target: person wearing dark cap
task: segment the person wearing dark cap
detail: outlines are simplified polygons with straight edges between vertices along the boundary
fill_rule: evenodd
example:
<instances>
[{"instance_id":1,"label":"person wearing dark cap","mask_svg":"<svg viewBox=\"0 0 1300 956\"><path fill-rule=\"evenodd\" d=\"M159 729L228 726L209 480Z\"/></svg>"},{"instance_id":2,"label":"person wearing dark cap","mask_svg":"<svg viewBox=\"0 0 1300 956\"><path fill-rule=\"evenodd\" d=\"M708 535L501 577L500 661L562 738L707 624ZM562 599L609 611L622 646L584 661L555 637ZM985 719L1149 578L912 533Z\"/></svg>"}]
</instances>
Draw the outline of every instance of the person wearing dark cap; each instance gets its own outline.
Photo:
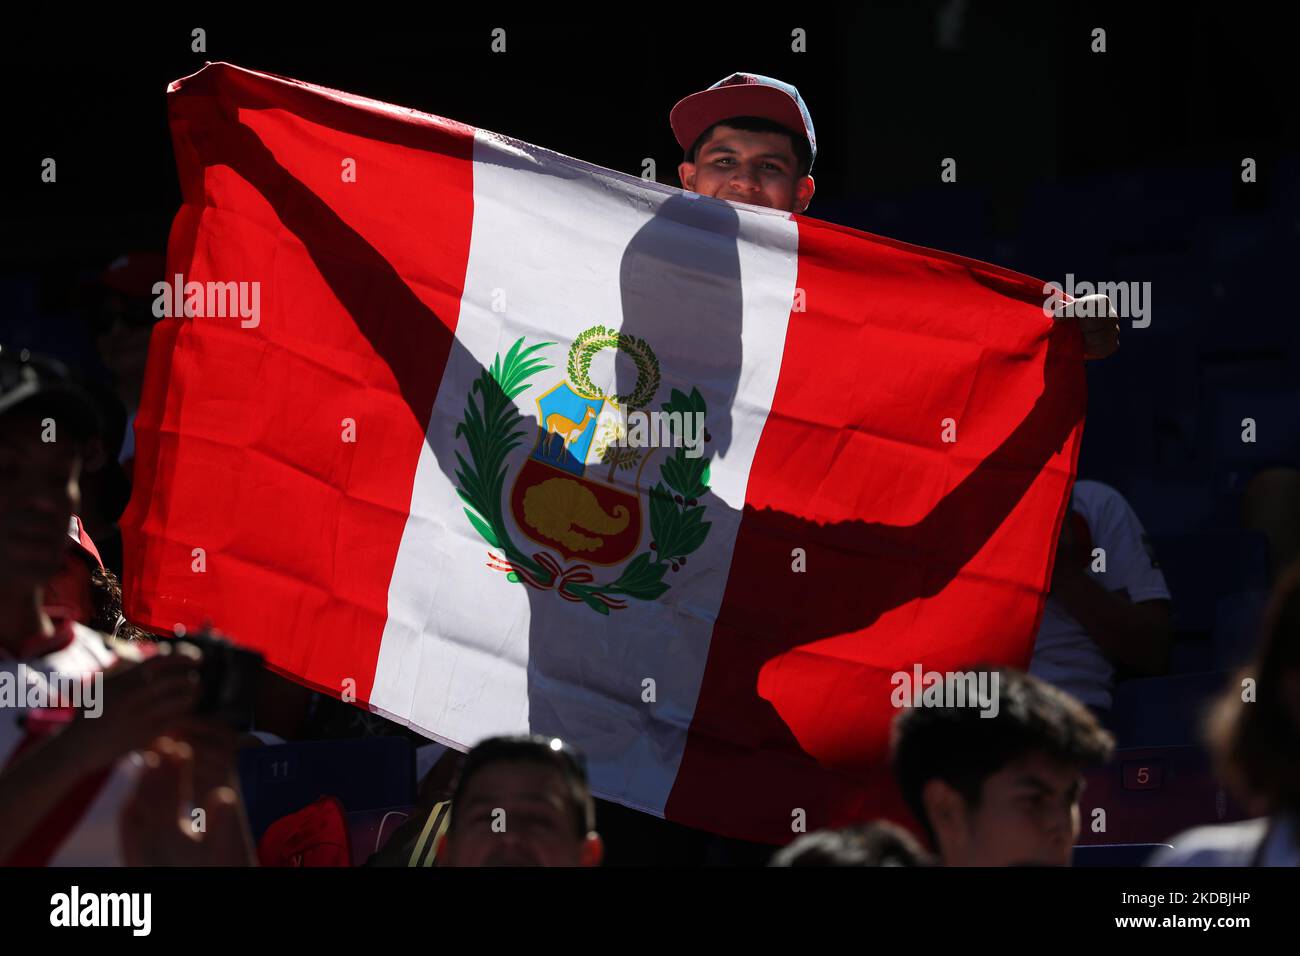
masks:
<instances>
[{"instance_id":1,"label":"person wearing dark cap","mask_svg":"<svg viewBox=\"0 0 1300 956\"><path fill-rule=\"evenodd\" d=\"M159 318L153 314L154 285L166 275L165 256L152 251L132 251L116 258L98 276L98 294L93 320L96 347L104 366L110 374L112 387L129 416L133 417L138 407L152 330ZM133 436L128 426L125 437L126 445L120 449L122 456L127 458L134 454ZM109 451L116 457L120 450L115 448Z\"/></svg>"},{"instance_id":2,"label":"person wearing dark cap","mask_svg":"<svg viewBox=\"0 0 1300 956\"><path fill-rule=\"evenodd\" d=\"M90 534L95 538L107 569L118 573L122 567L122 542L117 523L129 500L135 452L134 421L138 409L153 327L160 320L154 314L154 285L165 276L165 258L160 252L132 251L117 257L98 273L85 289L85 315L100 365L95 374L88 374L84 382L105 422L99 443L87 462L81 485L84 503L81 515Z\"/></svg>"},{"instance_id":3,"label":"person wearing dark cap","mask_svg":"<svg viewBox=\"0 0 1300 956\"><path fill-rule=\"evenodd\" d=\"M86 446L98 433L98 415L86 395L73 385L61 365L26 352L0 348L0 421L2 425L0 452L0 570L4 587L23 598L23 606L12 606L0 625L34 633L40 628L39 606L28 606L27 597L60 571L68 550L68 534L73 508L80 504L79 482Z\"/></svg>"},{"instance_id":4,"label":"person wearing dark cap","mask_svg":"<svg viewBox=\"0 0 1300 956\"><path fill-rule=\"evenodd\" d=\"M104 635L67 617L56 620L44 610L44 584L62 568L68 552L70 520L80 501L79 480L86 443L98 429L94 407L58 364L21 351L0 348L0 691L6 702L0 713L0 861L12 865L80 864L108 866L127 858L118 828L118 810L127 805L140 765L129 757L169 730L183 731L200 719L191 716L197 700L195 661L175 653L143 659L107 642ZM160 811L159 825L175 827L175 819Z\"/></svg>"},{"instance_id":5,"label":"person wearing dark cap","mask_svg":"<svg viewBox=\"0 0 1300 956\"><path fill-rule=\"evenodd\" d=\"M678 168L682 189L697 194L802 214L808 209L816 188L811 172L817 153L817 140L810 113L799 91L791 84L755 73L737 72L677 102L670 114L670 125L685 155ZM1118 316L1110 306L1098 308L1104 296L1085 296L1063 309L1063 318L1078 318L1086 358L1104 358L1117 350L1119 333Z\"/></svg>"},{"instance_id":6,"label":"person wearing dark cap","mask_svg":"<svg viewBox=\"0 0 1300 956\"><path fill-rule=\"evenodd\" d=\"M471 749L462 766L452 795L449 824L436 855L437 866L597 866L603 858L603 844L595 829L595 811L581 754L558 739L535 736L490 737Z\"/></svg>"}]
</instances>

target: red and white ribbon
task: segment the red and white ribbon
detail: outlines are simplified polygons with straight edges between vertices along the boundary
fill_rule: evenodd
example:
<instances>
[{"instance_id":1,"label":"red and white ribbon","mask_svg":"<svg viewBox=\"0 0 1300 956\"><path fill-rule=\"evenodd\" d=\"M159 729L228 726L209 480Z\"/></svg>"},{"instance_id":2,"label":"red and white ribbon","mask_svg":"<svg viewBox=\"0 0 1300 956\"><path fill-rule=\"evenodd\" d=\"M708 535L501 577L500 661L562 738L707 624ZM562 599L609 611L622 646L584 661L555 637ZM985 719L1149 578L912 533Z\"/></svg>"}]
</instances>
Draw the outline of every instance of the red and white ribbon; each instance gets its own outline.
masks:
<instances>
[{"instance_id":1,"label":"red and white ribbon","mask_svg":"<svg viewBox=\"0 0 1300 956\"><path fill-rule=\"evenodd\" d=\"M488 567L497 571L516 574L527 584L539 590L555 589L563 599L573 602L584 602L584 598L569 591L568 584L586 584L593 581L594 577L589 566L581 563L562 568L558 561L546 552L537 552L532 557L549 575L549 580L544 580L525 567L515 565L505 558L488 551ZM610 609L623 609L627 601L594 592L590 595Z\"/></svg>"}]
</instances>

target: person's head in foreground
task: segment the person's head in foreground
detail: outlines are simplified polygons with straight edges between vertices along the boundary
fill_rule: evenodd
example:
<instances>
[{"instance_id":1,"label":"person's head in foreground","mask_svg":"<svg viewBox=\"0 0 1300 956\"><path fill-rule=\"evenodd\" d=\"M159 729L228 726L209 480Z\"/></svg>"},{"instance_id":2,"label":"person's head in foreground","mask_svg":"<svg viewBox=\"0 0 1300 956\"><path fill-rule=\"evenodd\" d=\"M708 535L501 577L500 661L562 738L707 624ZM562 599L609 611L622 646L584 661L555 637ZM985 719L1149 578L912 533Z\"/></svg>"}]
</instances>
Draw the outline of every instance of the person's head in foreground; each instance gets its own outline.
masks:
<instances>
[{"instance_id":1,"label":"person's head in foreground","mask_svg":"<svg viewBox=\"0 0 1300 956\"><path fill-rule=\"evenodd\" d=\"M933 862L912 835L902 828L885 820L871 823L817 831L802 836L776 853L768 865L774 867L826 866L831 867L858 867L925 866Z\"/></svg>"},{"instance_id":2,"label":"person's head in foreground","mask_svg":"<svg viewBox=\"0 0 1300 956\"><path fill-rule=\"evenodd\" d=\"M601 861L604 847L595 829L595 810L581 756L558 739L535 736L490 737L473 748L467 756L453 792L450 824L437 858L439 866L597 866Z\"/></svg>"},{"instance_id":3,"label":"person's head in foreground","mask_svg":"<svg viewBox=\"0 0 1300 956\"><path fill-rule=\"evenodd\" d=\"M683 189L699 194L799 213L806 211L816 188L810 172L816 153L816 139L810 115L796 88L777 79L748 73L736 73L678 102L671 111L670 123L685 156L678 170Z\"/></svg>"},{"instance_id":4,"label":"person's head in foreground","mask_svg":"<svg viewBox=\"0 0 1300 956\"><path fill-rule=\"evenodd\" d=\"M1252 814L1300 817L1300 562L1291 564L1279 577L1264 617L1262 640L1251 663L1243 668L1218 701L1209 720L1209 742L1221 777Z\"/></svg>"},{"instance_id":5,"label":"person's head in foreground","mask_svg":"<svg viewBox=\"0 0 1300 956\"><path fill-rule=\"evenodd\" d=\"M893 725L893 768L905 800L931 839L942 866L1069 865L1073 845L1079 830L1079 799L1083 786L1082 771L1110 759L1115 741L1082 704L1057 689L1021 671L998 669L998 706L995 712L978 706L915 707L903 711Z\"/></svg>"},{"instance_id":6,"label":"person's head in foreground","mask_svg":"<svg viewBox=\"0 0 1300 956\"><path fill-rule=\"evenodd\" d=\"M1234 675L1211 711L1207 724L1209 748L1220 778L1253 818L1236 822L1198 827L1175 835L1147 861L1149 866L1242 866L1294 867L1300 864L1300 563L1294 563L1280 573L1264 616L1261 641L1252 660Z\"/></svg>"},{"instance_id":7,"label":"person's head in foreground","mask_svg":"<svg viewBox=\"0 0 1300 956\"><path fill-rule=\"evenodd\" d=\"M86 444L97 432L96 412L83 392L72 384L62 366L26 352L0 347L0 578L7 593L22 594L28 605L47 579L61 571L68 556L70 518L80 502L79 478Z\"/></svg>"}]
</instances>

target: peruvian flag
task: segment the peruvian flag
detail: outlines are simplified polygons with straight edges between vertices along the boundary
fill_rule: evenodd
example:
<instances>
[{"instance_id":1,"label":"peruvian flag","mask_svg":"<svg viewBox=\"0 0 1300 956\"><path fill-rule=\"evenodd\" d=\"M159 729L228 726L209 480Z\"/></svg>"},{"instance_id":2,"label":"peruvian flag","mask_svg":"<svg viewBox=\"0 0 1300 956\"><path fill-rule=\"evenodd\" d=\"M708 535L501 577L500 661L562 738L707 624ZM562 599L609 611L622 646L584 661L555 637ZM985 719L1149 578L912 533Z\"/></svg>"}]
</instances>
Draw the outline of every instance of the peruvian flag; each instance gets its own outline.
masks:
<instances>
[{"instance_id":1,"label":"peruvian flag","mask_svg":"<svg viewBox=\"0 0 1300 956\"><path fill-rule=\"evenodd\" d=\"M169 110L184 203L174 223L139 417L135 493L126 515L126 613L154 629L211 619L284 673L462 749L493 733L557 735L585 750L596 795L721 834L784 843L793 831L904 813L885 766L898 674L1028 662L1076 464L1086 395L1078 329L1045 316L1043 282L997 267L785 212L696 196L438 117L218 62L170 86Z\"/></svg>"}]
</instances>

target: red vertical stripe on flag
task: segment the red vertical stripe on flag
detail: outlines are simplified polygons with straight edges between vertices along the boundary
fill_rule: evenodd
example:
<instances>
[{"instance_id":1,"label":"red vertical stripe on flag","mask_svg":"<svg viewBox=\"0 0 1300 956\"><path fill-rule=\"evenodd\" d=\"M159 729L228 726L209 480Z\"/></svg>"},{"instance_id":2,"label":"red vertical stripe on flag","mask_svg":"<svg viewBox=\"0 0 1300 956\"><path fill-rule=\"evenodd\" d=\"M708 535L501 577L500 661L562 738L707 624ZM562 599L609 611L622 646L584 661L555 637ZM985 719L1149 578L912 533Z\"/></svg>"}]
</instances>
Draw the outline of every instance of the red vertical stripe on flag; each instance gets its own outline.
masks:
<instances>
[{"instance_id":1,"label":"red vertical stripe on flag","mask_svg":"<svg viewBox=\"0 0 1300 956\"><path fill-rule=\"evenodd\" d=\"M1056 324L1042 312L1042 283L1007 270L801 218L798 281L807 311L792 312L778 384L751 471L734 557L687 743L665 814L671 819L739 837L787 842L801 818L808 830L881 816L908 820L887 768L892 675L920 663L927 670L956 670L982 662L1024 665L1028 662L1081 438L1085 390L1078 327ZM957 441L944 441L946 419L951 419Z\"/></svg>"},{"instance_id":2,"label":"red vertical stripe on flag","mask_svg":"<svg viewBox=\"0 0 1300 956\"><path fill-rule=\"evenodd\" d=\"M209 619L238 640L265 652L271 664L337 696L352 679L360 702L368 699L387 614L388 587L407 517L418 458L458 318L473 217L473 131L468 127L218 63L172 86L168 102L184 202L173 226L168 255L169 281L259 283L260 317L167 318L155 330L138 418L134 497L124 518L126 613L157 630Z\"/></svg>"}]
</instances>

